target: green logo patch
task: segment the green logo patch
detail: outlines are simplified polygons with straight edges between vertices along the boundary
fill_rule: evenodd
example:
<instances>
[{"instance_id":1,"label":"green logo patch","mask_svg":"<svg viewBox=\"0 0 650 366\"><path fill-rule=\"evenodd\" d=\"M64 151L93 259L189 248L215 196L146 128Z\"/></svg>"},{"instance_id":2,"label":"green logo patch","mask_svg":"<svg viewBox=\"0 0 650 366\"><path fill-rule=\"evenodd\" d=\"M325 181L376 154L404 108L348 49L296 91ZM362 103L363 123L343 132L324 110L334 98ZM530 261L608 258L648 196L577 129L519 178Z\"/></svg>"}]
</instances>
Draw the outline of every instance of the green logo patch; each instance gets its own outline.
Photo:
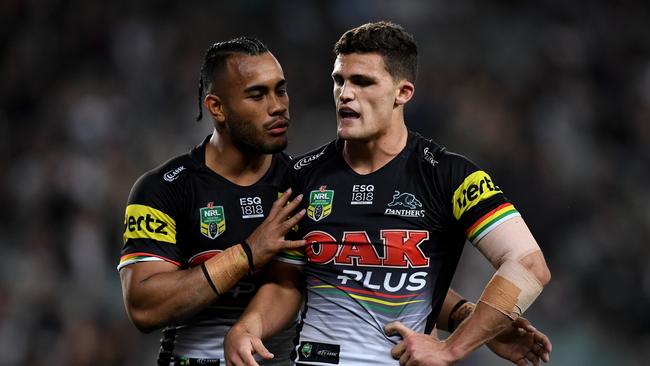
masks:
<instances>
[{"instance_id":1,"label":"green logo patch","mask_svg":"<svg viewBox=\"0 0 650 366\"><path fill-rule=\"evenodd\" d=\"M310 343L305 343L301 349L301 351L302 355L306 358L308 358L311 356L312 346Z\"/></svg>"},{"instance_id":2,"label":"green logo patch","mask_svg":"<svg viewBox=\"0 0 650 366\"><path fill-rule=\"evenodd\" d=\"M318 221L330 215L332 209L334 190L325 190L326 186L321 186L319 190L311 191L309 198L309 204L307 213L308 217L315 221Z\"/></svg>"},{"instance_id":3,"label":"green logo patch","mask_svg":"<svg viewBox=\"0 0 650 366\"><path fill-rule=\"evenodd\" d=\"M225 216L223 206L213 206L213 202L209 202L207 207L201 208L200 209L201 233L205 236L211 239L215 239L226 230Z\"/></svg>"}]
</instances>

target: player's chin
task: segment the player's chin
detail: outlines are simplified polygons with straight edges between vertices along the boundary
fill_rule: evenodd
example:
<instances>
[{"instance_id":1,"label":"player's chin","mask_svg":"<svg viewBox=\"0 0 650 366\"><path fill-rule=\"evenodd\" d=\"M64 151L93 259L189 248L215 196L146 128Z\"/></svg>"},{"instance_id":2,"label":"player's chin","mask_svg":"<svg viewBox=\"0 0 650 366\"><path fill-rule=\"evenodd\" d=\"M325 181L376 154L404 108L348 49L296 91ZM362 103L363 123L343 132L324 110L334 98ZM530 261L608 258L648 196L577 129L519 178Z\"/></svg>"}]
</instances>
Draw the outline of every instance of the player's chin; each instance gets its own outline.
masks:
<instances>
[{"instance_id":1,"label":"player's chin","mask_svg":"<svg viewBox=\"0 0 650 366\"><path fill-rule=\"evenodd\" d=\"M352 128L339 126L338 130L337 131L337 135L340 139L348 141L349 140L353 141L358 140L365 140L367 139L362 132L361 134L360 131L356 131Z\"/></svg>"},{"instance_id":2,"label":"player's chin","mask_svg":"<svg viewBox=\"0 0 650 366\"><path fill-rule=\"evenodd\" d=\"M286 134L280 136L276 136L266 141L263 148L264 153L276 153L285 150L288 145L288 139Z\"/></svg>"}]
</instances>

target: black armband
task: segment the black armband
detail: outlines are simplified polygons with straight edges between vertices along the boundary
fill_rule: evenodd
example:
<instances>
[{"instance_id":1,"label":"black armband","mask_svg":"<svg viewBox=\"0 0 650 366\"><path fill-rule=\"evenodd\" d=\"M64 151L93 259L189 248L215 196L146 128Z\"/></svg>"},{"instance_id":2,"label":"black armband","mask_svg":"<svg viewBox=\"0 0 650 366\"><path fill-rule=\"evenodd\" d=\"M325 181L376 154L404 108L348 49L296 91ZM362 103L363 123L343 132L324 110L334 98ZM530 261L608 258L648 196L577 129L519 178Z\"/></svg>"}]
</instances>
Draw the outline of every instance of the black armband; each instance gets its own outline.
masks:
<instances>
[{"instance_id":1,"label":"black armband","mask_svg":"<svg viewBox=\"0 0 650 366\"><path fill-rule=\"evenodd\" d=\"M221 295L216 287L209 274L206 267L205 262L202 262L200 266L203 273L208 283L217 296L219 296Z\"/></svg>"},{"instance_id":2,"label":"black armband","mask_svg":"<svg viewBox=\"0 0 650 366\"><path fill-rule=\"evenodd\" d=\"M252 277L255 268L254 265L252 250L250 246L247 242L246 240L243 240L241 244L246 254L248 261L249 269L249 273Z\"/></svg>"},{"instance_id":3,"label":"black armband","mask_svg":"<svg viewBox=\"0 0 650 366\"><path fill-rule=\"evenodd\" d=\"M455 322L453 318L453 314L463 305L469 301L465 299L461 299L455 304L449 314L447 328L448 326L448 330L450 333L455 330L456 326Z\"/></svg>"}]
</instances>

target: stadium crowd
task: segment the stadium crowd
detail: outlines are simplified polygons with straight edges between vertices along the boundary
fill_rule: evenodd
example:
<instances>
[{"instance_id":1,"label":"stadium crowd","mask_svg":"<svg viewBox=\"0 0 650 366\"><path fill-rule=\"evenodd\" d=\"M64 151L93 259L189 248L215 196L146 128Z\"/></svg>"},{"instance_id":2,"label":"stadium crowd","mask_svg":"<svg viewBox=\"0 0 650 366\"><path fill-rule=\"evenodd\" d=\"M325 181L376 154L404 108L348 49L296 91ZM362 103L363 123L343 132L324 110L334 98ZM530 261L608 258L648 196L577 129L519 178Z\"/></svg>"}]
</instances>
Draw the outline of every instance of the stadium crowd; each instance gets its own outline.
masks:
<instances>
[{"instance_id":1,"label":"stadium crowd","mask_svg":"<svg viewBox=\"0 0 650 366\"><path fill-rule=\"evenodd\" d=\"M129 189L139 175L171 156L188 150L212 130L207 120L196 124L198 69L207 45L242 34L257 35L275 52L288 78L292 115L289 151L297 154L326 142L336 134L331 92L332 45L342 30L372 20L391 19L404 25L416 38L421 50L416 96L406 109L408 126L465 155L488 170L525 217L545 253L554 279L527 315L555 343L551 361L559 365L643 365L650 356L650 188L650 7L642 2L538 2L422 1L270 1L252 0L205 4L169 1L8 1L0 3L0 279L0 365L137 365L154 363L158 333L143 336L130 324L124 310L116 265L122 243L123 213ZM477 298L492 272L469 244L457 273L455 287ZM469 358L466 364L502 365L503 361L484 351Z\"/></svg>"}]
</instances>

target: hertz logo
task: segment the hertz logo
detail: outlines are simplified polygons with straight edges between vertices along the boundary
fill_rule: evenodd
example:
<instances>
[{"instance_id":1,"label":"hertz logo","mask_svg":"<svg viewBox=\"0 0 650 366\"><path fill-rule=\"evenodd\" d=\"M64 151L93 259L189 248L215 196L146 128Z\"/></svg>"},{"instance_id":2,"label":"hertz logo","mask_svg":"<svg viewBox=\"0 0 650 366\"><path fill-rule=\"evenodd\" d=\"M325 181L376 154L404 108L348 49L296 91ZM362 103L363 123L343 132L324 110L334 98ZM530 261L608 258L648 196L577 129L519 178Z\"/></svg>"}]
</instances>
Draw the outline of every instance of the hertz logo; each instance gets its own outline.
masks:
<instances>
[{"instance_id":1,"label":"hertz logo","mask_svg":"<svg viewBox=\"0 0 650 366\"><path fill-rule=\"evenodd\" d=\"M460 219L463 214L471 208L481 202L493 196L502 192L498 186L494 185L490 177L486 172L480 170L468 175L454 193L453 200L453 213L456 219Z\"/></svg>"},{"instance_id":2,"label":"hertz logo","mask_svg":"<svg viewBox=\"0 0 650 366\"><path fill-rule=\"evenodd\" d=\"M124 221L124 234L123 238L125 243L129 239L150 239L176 244L176 233L175 222L170 216L159 210L145 205L132 204L127 206Z\"/></svg>"}]
</instances>

